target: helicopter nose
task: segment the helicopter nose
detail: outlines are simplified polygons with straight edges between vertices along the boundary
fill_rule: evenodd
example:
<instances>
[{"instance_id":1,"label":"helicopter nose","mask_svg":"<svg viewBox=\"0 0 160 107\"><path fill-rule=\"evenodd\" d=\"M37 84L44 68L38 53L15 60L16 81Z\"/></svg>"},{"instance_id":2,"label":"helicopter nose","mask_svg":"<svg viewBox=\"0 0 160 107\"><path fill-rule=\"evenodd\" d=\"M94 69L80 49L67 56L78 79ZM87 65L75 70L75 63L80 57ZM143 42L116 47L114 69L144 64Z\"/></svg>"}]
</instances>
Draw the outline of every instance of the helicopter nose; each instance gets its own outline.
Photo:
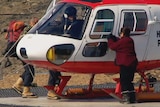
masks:
<instances>
[{"instance_id":1,"label":"helicopter nose","mask_svg":"<svg viewBox=\"0 0 160 107\"><path fill-rule=\"evenodd\" d=\"M20 55L24 58L28 58L27 53L25 48L20 48Z\"/></svg>"}]
</instances>

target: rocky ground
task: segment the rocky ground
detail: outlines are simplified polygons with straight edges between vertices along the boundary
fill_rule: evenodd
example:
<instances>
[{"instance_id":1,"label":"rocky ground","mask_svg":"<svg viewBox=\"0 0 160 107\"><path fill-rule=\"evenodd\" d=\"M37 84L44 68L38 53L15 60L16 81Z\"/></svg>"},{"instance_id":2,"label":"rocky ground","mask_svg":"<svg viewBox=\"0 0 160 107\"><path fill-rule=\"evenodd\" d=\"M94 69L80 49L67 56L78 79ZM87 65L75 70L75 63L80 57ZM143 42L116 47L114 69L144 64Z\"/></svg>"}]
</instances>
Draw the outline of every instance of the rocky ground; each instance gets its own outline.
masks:
<instances>
[{"instance_id":1,"label":"rocky ground","mask_svg":"<svg viewBox=\"0 0 160 107\"><path fill-rule=\"evenodd\" d=\"M7 41L4 38L5 33L2 33L3 29L7 28L10 21L15 20L22 20L27 24L28 24L31 17L36 17L41 18L44 14L49 4L52 0L1 0L0 3L0 23L0 58L1 66L0 73L1 71L0 80L0 88L10 88L14 82L15 82L18 77L23 71L23 67L21 63L21 62L14 58L10 58L12 63L12 66L5 68L3 66L4 60L5 60L2 55L2 53L4 49L6 46ZM36 75L35 80L34 82L37 82L38 80L39 84L38 85L46 84L48 74L49 73L44 70L41 69L41 70L36 69L37 73L39 71L41 71L41 73L38 73L38 75ZM36 78L39 78L39 80L37 79Z\"/></svg>"},{"instance_id":2,"label":"rocky ground","mask_svg":"<svg viewBox=\"0 0 160 107\"><path fill-rule=\"evenodd\" d=\"M28 23L31 17L35 17L41 18L44 14L47 8L47 7L51 1L52 0L1 0L0 3L0 24L0 31L2 32L4 28L7 28L8 24L11 20L22 20L26 22L24 23ZM22 65L20 61L14 58L10 58L11 62L12 62L12 66L5 68L3 66L5 58L2 55L2 53L4 49L6 46L7 41L4 38L5 33L1 33L0 36L0 60L1 64L0 73L0 88L2 89L6 88L10 88L17 79L18 78L20 74L22 74L24 70ZM68 85L79 85L88 84L90 76L91 75L85 74L80 74L66 73L62 73L62 75L71 75L73 78L69 81ZM42 86L47 85L48 76L48 72L46 69L40 68L35 67L36 71L34 82L38 84L38 86ZM103 74L99 74L97 75L96 75L94 83L98 84L110 82L115 82L111 79L118 76L119 78L118 74L113 75ZM153 75L159 78L159 71L155 70L153 70ZM140 77L136 74L135 81L138 81Z\"/></svg>"}]
</instances>

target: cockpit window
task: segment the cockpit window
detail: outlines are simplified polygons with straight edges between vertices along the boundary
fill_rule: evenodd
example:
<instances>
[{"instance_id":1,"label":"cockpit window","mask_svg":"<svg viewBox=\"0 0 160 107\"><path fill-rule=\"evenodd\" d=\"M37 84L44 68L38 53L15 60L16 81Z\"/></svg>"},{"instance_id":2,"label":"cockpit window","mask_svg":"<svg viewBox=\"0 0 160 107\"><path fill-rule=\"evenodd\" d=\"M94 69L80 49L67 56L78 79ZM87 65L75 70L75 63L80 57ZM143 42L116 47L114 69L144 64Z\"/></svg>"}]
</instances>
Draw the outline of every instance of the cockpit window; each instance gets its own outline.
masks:
<instances>
[{"instance_id":1,"label":"cockpit window","mask_svg":"<svg viewBox=\"0 0 160 107\"><path fill-rule=\"evenodd\" d=\"M59 36L63 36L76 39L81 39L86 25L88 20L91 9L88 9L90 8L83 5L76 4L72 4L66 3L68 4L62 3L61 3L57 5L56 6L55 8L51 8L46 14L38 23L34 28L32 28L28 33L48 34Z\"/></svg>"},{"instance_id":2,"label":"cockpit window","mask_svg":"<svg viewBox=\"0 0 160 107\"><path fill-rule=\"evenodd\" d=\"M98 11L94 22L93 27L91 31L90 38L95 39L104 38L112 32L114 24L114 16L115 18L113 11L109 10L110 9L106 9L104 10L100 10Z\"/></svg>"}]
</instances>

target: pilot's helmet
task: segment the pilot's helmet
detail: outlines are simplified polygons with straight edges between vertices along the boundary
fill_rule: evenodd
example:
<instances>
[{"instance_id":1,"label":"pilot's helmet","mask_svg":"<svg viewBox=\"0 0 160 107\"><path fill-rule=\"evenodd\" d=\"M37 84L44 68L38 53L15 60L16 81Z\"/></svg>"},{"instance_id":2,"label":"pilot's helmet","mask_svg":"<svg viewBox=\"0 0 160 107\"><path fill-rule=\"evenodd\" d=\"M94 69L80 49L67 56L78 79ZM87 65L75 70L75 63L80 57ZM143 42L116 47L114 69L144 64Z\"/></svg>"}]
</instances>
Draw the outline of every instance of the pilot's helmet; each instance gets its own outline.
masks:
<instances>
[{"instance_id":1,"label":"pilot's helmet","mask_svg":"<svg viewBox=\"0 0 160 107\"><path fill-rule=\"evenodd\" d=\"M74 6L70 6L66 8L65 13L66 14L69 16L76 16L77 12L76 8L72 7Z\"/></svg>"}]
</instances>

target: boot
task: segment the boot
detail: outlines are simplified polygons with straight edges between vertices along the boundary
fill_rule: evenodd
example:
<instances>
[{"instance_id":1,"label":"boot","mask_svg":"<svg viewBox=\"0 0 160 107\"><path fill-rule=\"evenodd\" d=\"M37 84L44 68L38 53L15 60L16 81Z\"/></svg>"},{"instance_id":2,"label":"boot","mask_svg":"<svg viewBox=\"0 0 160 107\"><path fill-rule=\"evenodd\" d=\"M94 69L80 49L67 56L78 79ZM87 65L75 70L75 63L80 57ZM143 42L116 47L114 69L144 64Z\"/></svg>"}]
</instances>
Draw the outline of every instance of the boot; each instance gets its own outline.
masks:
<instances>
[{"instance_id":1,"label":"boot","mask_svg":"<svg viewBox=\"0 0 160 107\"><path fill-rule=\"evenodd\" d=\"M24 98L37 98L39 96L37 96L31 92L30 91L30 87L26 86L24 86L22 96Z\"/></svg>"},{"instance_id":2,"label":"boot","mask_svg":"<svg viewBox=\"0 0 160 107\"><path fill-rule=\"evenodd\" d=\"M61 98L57 96L53 90L49 90L47 94L47 98L50 99L57 100Z\"/></svg>"},{"instance_id":3,"label":"boot","mask_svg":"<svg viewBox=\"0 0 160 107\"><path fill-rule=\"evenodd\" d=\"M135 92L130 92L129 95L130 99L130 103L136 103L136 99Z\"/></svg>"},{"instance_id":4,"label":"boot","mask_svg":"<svg viewBox=\"0 0 160 107\"><path fill-rule=\"evenodd\" d=\"M22 94L23 88L23 80L20 76L16 82L12 87L17 93Z\"/></svg>"},{"instance_id":5,"label":"boot","mask_svg":"<svg viewBox=\"0 0 160 107\"><path fill-rule=\"evenodd\" d=\"M127 92L123 93L122 94L122 102L120 103L129 104L130 102L130 100L129 93Z\"/></svg>"}]
</instances>

